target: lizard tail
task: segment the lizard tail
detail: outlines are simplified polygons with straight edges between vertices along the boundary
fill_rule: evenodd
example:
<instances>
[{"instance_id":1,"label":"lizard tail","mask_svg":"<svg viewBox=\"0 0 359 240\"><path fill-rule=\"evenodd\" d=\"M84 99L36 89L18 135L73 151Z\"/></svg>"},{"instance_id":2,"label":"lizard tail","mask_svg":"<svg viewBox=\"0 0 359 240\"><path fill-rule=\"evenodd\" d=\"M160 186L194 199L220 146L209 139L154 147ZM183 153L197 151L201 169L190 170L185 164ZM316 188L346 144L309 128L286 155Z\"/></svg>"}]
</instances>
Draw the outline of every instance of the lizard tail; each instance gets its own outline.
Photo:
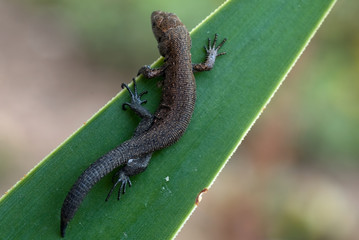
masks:
<instances>
[{"instance_id":1,"label":"lizard tail","mask_svg":"<svg viewBox=\"0 0 359 240\"><path fill-rule=\"evenodd\" d=\"M65 231L69 221L73 218L78 208L85 197L92 187L101 179L106 175L116 168L128 161L128 154L123 154L122 145L102 157L88 167L81 175L72 187L65 199L61 211L61 226L60 224L61 236L64 237L65 235Z\"/></svg>"}]
</instances>

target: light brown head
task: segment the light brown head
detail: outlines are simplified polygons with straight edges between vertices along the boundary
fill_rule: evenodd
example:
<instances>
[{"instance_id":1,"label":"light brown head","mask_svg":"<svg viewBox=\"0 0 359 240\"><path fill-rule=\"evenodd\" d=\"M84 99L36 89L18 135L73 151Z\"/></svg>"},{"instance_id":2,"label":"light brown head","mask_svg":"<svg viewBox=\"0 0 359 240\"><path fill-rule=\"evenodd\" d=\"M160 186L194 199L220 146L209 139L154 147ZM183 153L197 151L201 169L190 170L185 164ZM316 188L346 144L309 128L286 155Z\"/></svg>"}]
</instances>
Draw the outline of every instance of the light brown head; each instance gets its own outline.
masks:
<instances>
[{"instance_id":1,"label":"light brown head","mask_svg":"<svg viewBox=\"0 0 359 240\"><path fill-rule=\"evenodd\" d=\"M165 34L166 32L179 26L183 26L183 25L179 18L174 14L161 11L155 11L151 14L151 18L152 30L158 42L159 40L158 38Z\"/></svg>"},{"instance_id":2,"label":"light brown head","mask_svg":"<svg viewBox=\"0 0 359 240\"><path fill-rule=\"evenodd\" d=\"M156 39L158 43L158 47L161 55L164 56L166 55L169 44L170 37L171 31L175 31L178 27L184 27L183 23L180 20L175 14L161 11L155 11L151 14L151 18L152 30Z\"/></svg>"}]
</instances>

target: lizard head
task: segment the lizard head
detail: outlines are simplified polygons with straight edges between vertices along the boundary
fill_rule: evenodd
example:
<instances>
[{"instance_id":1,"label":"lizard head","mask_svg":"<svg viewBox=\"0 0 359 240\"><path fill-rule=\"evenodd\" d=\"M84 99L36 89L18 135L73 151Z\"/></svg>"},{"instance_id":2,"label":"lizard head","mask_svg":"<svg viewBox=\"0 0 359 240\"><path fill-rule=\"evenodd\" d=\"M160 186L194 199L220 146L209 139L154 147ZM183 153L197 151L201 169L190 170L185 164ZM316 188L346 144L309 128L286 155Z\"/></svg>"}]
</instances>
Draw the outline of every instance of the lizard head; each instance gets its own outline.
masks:
<instances>
[{"instance_id":1,"label":"lizard head","mask_svg":"<svg viewBox=\"0 0 359 240\"><path fill-rule=\"evenodd\" d=\"M158 45L161 55L164 56L167 52L166 48L168 39L168 35L167 33L171 30L183 25L179 18L174 14L161 11L154 11L151 16L151 18L152 30L157 41L159 45Z\"/></svg>"},{"instance_id":2,"label":"lizard head","mask_svg":"<svg viewBox=\"0 0 359 240\"><path fill-rule=\"evenodd\" d=\"M183 25L178 17L174 14L161 11L154 11L151 16L152 30L158 42L159 40L158 38L165 34L167 31L177 27Z\"/></svg>"}]
</instances>

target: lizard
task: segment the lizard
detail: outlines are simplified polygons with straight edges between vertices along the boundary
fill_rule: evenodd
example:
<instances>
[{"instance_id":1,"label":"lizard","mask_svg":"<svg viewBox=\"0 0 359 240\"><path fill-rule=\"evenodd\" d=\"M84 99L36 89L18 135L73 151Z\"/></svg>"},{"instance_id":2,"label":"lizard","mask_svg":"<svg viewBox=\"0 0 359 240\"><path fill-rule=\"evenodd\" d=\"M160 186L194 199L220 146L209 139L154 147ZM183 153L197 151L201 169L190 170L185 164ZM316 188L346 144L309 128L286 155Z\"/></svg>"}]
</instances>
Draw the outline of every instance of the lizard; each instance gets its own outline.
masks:
<instances>
[{"instance_id":1,"label":"lizard","mask_svg":"<svg viewBox=\"0 0 359 240\"><path fill-rule=\"evenodd\" d=\"M191 60L191 39L188 31L185 26L175 14L161 11L154 11L151 15L152 30L157 41L160 55L164 58L164 64L158 68L152 68L146 65L139 69L137 76L142 75L148 79L163 76L162 89L162 98L159 106L155 113L151 114L147 109L142 106L147 101L140 98L148 92L138 93L134 78L134 92L127 85L122 83L122 88L127 88L132 100L121 105L125 111L127 106L136 113L141 119L132 137L94 162L81 174L68 193L62 205L61 212L60 234L64 238L68 223L74 216L81 203L89 191L98 181L118 167L123 166L114 176L114 185L107 196L106 201L108 200L113 190L120 184L118 195L119 200L122 191L124 195L127 186L131 186L130 176L143 172L147 168L153 152L163 149L177 142L187 129L193 113L196 99L196 85L193 73L212 70L217 57L226 54L225 52L219 53L218 51L226 41L226 37L216 48L217 37L216 33L212 44L208 38L208 47L205 46L206 58L204 62L194 65Z\"/></svg>"}]
</instances>

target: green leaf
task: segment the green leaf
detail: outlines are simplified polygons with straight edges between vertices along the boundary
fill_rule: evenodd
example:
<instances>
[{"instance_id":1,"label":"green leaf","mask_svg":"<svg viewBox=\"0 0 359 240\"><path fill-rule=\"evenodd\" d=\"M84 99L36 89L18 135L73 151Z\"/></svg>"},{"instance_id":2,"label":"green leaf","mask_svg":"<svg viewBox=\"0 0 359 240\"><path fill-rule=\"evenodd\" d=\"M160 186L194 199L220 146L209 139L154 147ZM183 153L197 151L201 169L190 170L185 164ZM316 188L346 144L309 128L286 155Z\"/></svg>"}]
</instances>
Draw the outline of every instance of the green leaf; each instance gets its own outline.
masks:
<instances>
[{"instance_id":1,"label":"green leaf","mask_svg":"<svg viewBox=\"0 0 359 240\"><path fill-rule=\"evenodd\" d=\"M111 176L107 176L92 189L67 229L67 239L165 239L173 237L194 209L197 195L204 189L209 187L276 90L334 3L334 0L274 0L270 1L248 0L232 0L225 3L196 28L192 32L192 50L193 62L201 62L204 58L203 47L215 33L219 33L219 40L227 36L228 40L222 49L228 54L219 58L213 71L196 74L197 88L197 102L192 121L186 133L180 141L171 147L155 153L147 171L132 178L133 187L129 189L119 202L113 196L108 203L104 200L111 186ZM95 160L130 137L139 119L132 113L121 111L121 104L129 100L128 94L122 91L83 126L38 165L0 200L0 239L52 239L59 238L60 209L67 192L80 174ZM156 110L160 97L160 91L156 86L156 81L146 80L138 83L140 90L149 90L147 107L152 111Z\"/></svg>"}]
</instances>

